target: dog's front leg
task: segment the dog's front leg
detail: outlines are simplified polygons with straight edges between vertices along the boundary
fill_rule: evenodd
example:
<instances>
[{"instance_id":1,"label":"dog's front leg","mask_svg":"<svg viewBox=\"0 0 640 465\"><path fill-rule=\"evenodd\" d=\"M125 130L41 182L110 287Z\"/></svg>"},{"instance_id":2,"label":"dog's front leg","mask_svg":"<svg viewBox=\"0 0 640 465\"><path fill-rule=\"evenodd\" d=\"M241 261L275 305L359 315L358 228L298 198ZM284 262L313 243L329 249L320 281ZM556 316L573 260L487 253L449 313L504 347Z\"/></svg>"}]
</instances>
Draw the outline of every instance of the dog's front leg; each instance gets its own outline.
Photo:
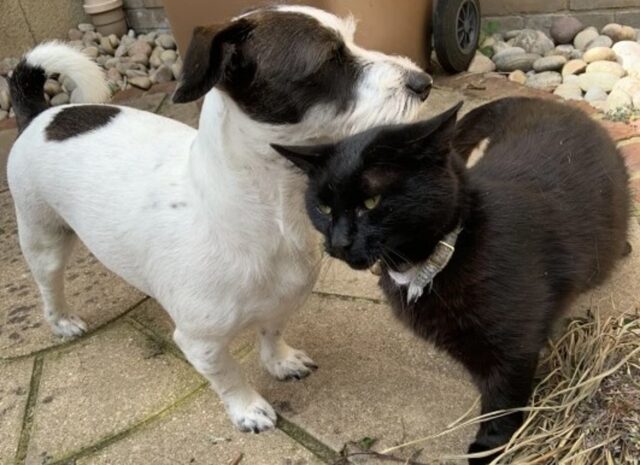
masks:
<instances>
[{"instance_id":1,"label":"dog's front leg","mask_svg":"<svg viewBox=\"0 0 640 465\"><path fill-rule=\"evenodd\" d=\"M229 339L208 338L206 339L196 338L177 329L174 333L174 339L196 370L207 378L224 403L226 409L233 423L240 431L258 433L274 428L277 420L276 413L269 403L248 384L242 373L239 365L229 353L228 348Z\"/></svg>"},{"instance_id":2,"label":"dog's front leg","mask_svg":"<svg viewBox=\"0 0 640 465\"><path fill-rule=\"evenodd\" d=\"M301 379L307 376L318 367L310 357L302 351L290 347L284 340L282 335L284 324L282 320L280 320L261 325L259 329L260 345L260 354L262 362L266 369L276 378L280 380L284 380Z\"/></svg>"}]
</instances>

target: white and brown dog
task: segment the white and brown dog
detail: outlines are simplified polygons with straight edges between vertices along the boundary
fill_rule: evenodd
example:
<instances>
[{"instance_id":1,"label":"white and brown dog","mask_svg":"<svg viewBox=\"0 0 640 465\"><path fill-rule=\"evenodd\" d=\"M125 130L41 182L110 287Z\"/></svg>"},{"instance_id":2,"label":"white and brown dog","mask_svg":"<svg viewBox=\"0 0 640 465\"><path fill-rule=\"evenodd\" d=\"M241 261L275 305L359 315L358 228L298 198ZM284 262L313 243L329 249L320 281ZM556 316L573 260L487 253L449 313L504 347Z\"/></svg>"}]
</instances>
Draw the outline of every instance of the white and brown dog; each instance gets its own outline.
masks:
<instances>
[{"instance_id":1,"label":"white and brown dog","mask_svg":"<svg viewBox=\"0 0 640 465\"><path fill-rule=\"evenodd\" d=\"M303 378L316 366L306 354L287 345L282 335L286 318L309 296L318 272L319 246L303 208L303 178L292 172L269 144L302 144L336 140L374 125L412 120L430 90L432 79L409 60L364 50L353 43L354 22L309 7L283 6L254 10L219 28L197 28L185 57L184 73L173 100L186 103L205 95L198 130L154 114L112 105L73 104L48 109L42 93L46 73L63 73L76 82L82 102L101 103L109 96L100 68L81 53L59 43L45 43L28 52L10 79L11 94L21 133L10 154L8 166L9 185L15 202L21 247L42 295L45 316L57 334L67 336L81 335L87 327L66 305L63 282L64 267L77 236L101 262L134 286L158 300L175 321L175 340L193 366L205 376L222 399L233 422L240 430L258 432L272 428L277 418L273 409L248 383L227 350L230 342L244 327L258 327L261 359L268 371L279 379Z\"/></svg>"}]
</instances>

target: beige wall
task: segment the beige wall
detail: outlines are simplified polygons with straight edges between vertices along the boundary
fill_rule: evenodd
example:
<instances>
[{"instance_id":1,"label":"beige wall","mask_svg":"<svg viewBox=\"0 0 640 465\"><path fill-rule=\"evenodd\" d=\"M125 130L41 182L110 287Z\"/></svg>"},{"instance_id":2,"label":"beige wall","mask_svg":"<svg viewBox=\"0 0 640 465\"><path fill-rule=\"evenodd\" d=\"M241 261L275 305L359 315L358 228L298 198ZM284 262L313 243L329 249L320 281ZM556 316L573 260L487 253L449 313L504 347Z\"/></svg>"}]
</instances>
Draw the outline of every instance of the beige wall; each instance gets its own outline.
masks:
<instances>
[{"instance_id":1,"label":"beige wall","mask_svg":"<svg viewBox=\"0 0 640 465\"><path fill-rule=\"evenodd\" d=\"M68 30L81 22L87 22L82 6L82 0L0 0L0 59L11 56L18 57L32 46L41 41L55 38L66 39Z\"/></svg>"}]
</instances>

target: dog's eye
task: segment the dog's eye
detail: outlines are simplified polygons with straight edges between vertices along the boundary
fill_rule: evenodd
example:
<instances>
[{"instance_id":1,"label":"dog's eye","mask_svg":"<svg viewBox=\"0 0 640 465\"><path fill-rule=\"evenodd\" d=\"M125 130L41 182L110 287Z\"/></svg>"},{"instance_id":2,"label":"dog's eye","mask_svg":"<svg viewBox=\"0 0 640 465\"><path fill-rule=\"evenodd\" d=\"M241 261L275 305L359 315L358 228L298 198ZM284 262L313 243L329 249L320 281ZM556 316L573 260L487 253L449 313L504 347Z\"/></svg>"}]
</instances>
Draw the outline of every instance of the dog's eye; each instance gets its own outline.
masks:
<instances>
[{"instance_id":1,"label":"dog's eye","mask_svg":"<svg viewBox=\"0 0 640 465\"><path fill-rule=\"evenodd\" d=\"M367 210L371 210L375 208L379 203L381 199L381 195L376 195L376 196L369 198L364 201L364 205Z\"/></svg>"},{"instance_id":2,"label":"dog's eye","mask_svg":"<svg viewBox=\"0 0 640 465\"><path fill-rule=\"evenodd\" d=\"M328 206L323 204L318 204L317 208L322 214L326 215L330 215L331 213L331 207Z\"/></svg>"}]
</instances>

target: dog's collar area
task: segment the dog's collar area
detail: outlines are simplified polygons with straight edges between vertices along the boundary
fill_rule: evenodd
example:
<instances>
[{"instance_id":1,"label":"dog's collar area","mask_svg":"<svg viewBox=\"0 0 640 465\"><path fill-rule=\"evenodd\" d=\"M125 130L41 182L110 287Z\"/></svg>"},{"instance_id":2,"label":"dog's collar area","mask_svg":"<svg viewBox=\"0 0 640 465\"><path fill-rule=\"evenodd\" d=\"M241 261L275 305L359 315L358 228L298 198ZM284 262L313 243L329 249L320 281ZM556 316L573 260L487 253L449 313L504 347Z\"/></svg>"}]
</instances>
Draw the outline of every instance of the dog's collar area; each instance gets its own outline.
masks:
<instances>
[{"instance_id":1,"label":"dog's collar area","mask_svg":"<svg viewBox=\"0 0 640 465\"><path fill-rule=\"evenodd\" d=\"M388 269L389 275L398 286L407 286L407 301L410 305L415 302L422 296L424 289L427 285L431 286L437 274L439 273L446 267L455 251L455 245L462 228L461 224L458 224L455 229L450 232L441 240L437 243L433 252L425 261L403 272L396 271Z\"/></svg>"}]
</instances>

